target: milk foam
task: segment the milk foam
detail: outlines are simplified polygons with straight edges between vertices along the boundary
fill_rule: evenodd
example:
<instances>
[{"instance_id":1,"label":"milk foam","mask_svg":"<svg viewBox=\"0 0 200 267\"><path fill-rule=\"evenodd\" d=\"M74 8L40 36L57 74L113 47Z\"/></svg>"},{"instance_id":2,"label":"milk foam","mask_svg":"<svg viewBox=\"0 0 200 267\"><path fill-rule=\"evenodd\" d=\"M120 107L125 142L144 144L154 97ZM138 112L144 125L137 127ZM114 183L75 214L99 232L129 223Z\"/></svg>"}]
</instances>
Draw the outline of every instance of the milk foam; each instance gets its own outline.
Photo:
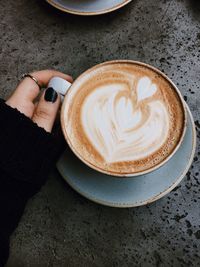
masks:
<instances>
[{"instance_id":1,"label":"milk foam","mask_svg":"<svg viewBox=\"0 0 200 267\"><path fill-rule=\"evenodd\" d=\"M81 112L81 120L83 129L89 141L104 159L108 163L113 163L138 160L147 157L158 150L166 141L168 135L170 120L166 105L162 100L155 97L156 92L160 89L156 86L149 77L144 76L134 83L135 77L131 76L132 83L122 83L112 82L101 85L93 89L91 93L86 97L82 105Z\"/></svg>"}]
</instances>

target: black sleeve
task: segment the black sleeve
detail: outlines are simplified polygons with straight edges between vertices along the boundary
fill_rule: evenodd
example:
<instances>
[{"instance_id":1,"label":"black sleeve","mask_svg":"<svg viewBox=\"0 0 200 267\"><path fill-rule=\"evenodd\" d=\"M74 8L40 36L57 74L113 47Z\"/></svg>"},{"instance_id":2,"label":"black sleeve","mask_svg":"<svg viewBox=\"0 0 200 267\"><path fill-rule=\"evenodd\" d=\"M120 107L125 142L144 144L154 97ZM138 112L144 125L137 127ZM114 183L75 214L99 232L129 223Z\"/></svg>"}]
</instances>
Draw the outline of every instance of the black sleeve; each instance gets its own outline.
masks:
<instances>
[{"instance_id":1,"label":"black sleeve","mask_svg":"<svg viewBox=\"0 0 200 267\"><path fill-rule=\"evenodd\" d=\"M0 266L4 266L7 260L9 253L9 237L17 226L22 215L27 201L31 197L39 190L46 180L49 172L57 157L63 148L64 142L58 136L48 133L43 129L39 127L28 118L17 110L10 107L2 100L0 98Z\"/></svg>"}]
</instances>

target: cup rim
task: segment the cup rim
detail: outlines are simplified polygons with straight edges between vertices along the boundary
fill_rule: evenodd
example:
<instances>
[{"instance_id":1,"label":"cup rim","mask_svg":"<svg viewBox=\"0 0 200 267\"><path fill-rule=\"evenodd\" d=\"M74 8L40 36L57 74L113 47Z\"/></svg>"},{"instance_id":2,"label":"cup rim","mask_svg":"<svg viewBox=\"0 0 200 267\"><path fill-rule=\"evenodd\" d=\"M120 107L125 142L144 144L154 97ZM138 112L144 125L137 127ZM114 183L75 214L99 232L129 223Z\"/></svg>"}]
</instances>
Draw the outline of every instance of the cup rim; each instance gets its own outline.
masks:
<instances>
[{"instance_id":1,"label":"cup rim","mask_svg":"<svg viewBox=\"0 0 200 267\"><path fill-rule=\"evenodd\" d=\"M156 170L162 166L172 158L173 156L177 151L183 142L186 131L187 121L187 114L185 102L179 90L172 80L165 74L154 66L139 61L131 60L122 60L118 59L120 60L113 60L104 62L96 65L88 69L79 75L67 92L64 99L61 109L61 114L60 118L62 131L64 135L65 139L73 153L84 163L88 166L97 171L105 174L121 178L133 177L142 175L147 174ZM181 102L184 115L183 128L181 136L178 143L177 144L171 154L168 155L163 161L156 165L143 171L131 173L123 173L108 171L98 167L84 159L80 153L74 148L71 142L69 137L68 137L66 129L64 125L64 112L67 100L68 93L73 89L73 85L84 76L94 70L102 66L112 64L119 64L117 63L122 63L133 64L143 66L148 68L159 74L171 84L178 95L180 102Z\"/></svg>"}]
</instances>

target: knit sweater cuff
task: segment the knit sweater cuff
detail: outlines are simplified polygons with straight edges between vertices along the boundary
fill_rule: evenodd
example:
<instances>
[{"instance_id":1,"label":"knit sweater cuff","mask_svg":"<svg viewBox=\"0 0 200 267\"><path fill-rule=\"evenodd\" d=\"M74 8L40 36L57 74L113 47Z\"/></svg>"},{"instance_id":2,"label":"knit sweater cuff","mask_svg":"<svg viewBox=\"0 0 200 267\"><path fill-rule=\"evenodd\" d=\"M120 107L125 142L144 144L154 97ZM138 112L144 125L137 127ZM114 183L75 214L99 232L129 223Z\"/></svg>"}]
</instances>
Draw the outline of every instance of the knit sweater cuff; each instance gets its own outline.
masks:
<instances>
[{"instance_id":1,"label":"knit sweater cuff","mask_svg":"<svg viewBox=\"0 0 200 267\"><path fill-rule=\"evenodd\" d=\"M0 99L0 145L1 149L0 154L0 168L2 169L15 179L25 181L34 184L38 185L42 185L46 179L49 170L55 160L58 153L57 141L54 135L46 132L44 129L39 127L23 114L7 105L4 101Z\"/></svg>"}]
</instances>

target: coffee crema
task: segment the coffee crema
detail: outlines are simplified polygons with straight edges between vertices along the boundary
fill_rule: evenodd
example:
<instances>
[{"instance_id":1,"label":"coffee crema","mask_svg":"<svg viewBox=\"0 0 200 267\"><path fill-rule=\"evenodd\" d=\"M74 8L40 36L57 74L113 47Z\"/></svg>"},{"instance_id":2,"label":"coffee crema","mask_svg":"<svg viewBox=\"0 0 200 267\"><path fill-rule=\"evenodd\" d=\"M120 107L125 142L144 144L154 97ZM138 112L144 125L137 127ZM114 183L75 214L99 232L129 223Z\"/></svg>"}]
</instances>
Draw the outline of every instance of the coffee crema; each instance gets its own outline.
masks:
<instances>
[{"instance_id":1,"label":"coffee crema","mask_svg":"<svg viewBox=\"0 0 200 267\"><path fill-rule=\"evenodd\" d=\"M174 151L181 139L183 132L185 122L184 107L179 95L171 82L167 79L159 72L154 69L142 64L134 62L126 62L121 61L101 64L87 71L76 80L67 94L63 107L63 130L67 140L74 152L86 163L92 167L100 171L115 175L125 176L146 171L162 163Z\"/></svg>"}]
</instances>

